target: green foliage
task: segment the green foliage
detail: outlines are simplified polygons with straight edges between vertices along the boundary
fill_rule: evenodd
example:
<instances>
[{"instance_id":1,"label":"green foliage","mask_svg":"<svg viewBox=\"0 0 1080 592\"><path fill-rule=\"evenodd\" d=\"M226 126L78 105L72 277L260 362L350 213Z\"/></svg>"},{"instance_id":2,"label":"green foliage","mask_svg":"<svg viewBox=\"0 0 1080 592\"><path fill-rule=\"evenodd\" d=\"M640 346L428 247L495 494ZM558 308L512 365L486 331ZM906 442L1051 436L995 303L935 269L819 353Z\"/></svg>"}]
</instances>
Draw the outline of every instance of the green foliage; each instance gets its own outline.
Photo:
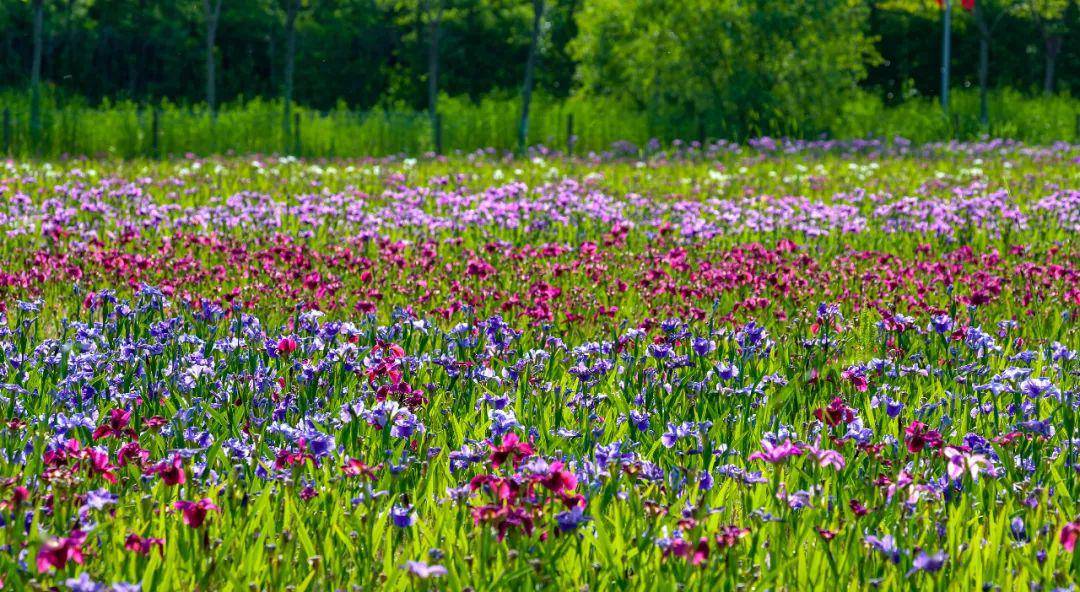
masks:
<instances>
[{"instance_id":1,"label":"green foliage","mask_svg":"<svg viewBox=\"0 0 1080 592\"><path fill-rule=\"evenodd\" d=\"M585 92L603 96L625 96L665 118L690 117L708 132L737 138L781 130L791 133L824 131L838 106L851 95L875 54L866 31L866 9L864 3L845 0L782 3L723 0L648 0L633 2L594 0L586 3L578 15L579 35L573 46Z\"/></svg>"},{"instance_id":2,"label":"green foliage","mask_svg":"<svg viewBox=\"0 0 1080 592\"><path fill-rule=\"evenodd\" d=\"M221 105L215 122L204 107L185 107L165 101L152 108L127 100L92 106L81 100L62 100L54 92L45 92L40 151L32 150L29 128L29 101L26 93L0 92L0 107L12 115L10 156L55 158L65 155L107 156L123 158L193 154L256 153L281 153L281 101L258 99ZM614 142L627 141L641 147L654 138L665 144L677 139L697 139L696 130L675 120L654 118L625 98L610 96L558 98L539 94L534 100L528 143L566 150L568 117L572 116L575 154L609 150ZM425 113L401 104L365 111L354 111L342 103L325 112L296 106L300 119L300 147L290 153L314 157L408 154L418 155L432 149L430 122ZM877 95L855 92L825 121L825 129L832 137L902 137L921 142L951 138L976 140L986 132L978 125L978 96L972 91L956 92L951 118L946 118L932 98L915 98L896 106L887 106ZM444 96L439 100L445 152L466 152L488 148L509 151L515 149L519 101L514 95L473 100L463 96ZM1013 90L991 93L992 135L1037 143L1080 140L1075 122L1080 102L1065 95L1028 98ZM795 118L776 122L780 129L803 133L804 129ZM158 111L158 135L156 147L152 137L154 112ZM710 138L725 137L710 130Z\"/></svg>"},{"instance_id":3,"label":"green foliage","mask_svg":"<svg viewBox=\"0 0 1080 592\"><path fill-rule=\"evenodd\" d=\"M1077 127L1078 100L1064 95L1051 96L1033 99L1025 97L1015 90L1004 90L990 94L991 129L985 131L978 123L978 97L975 91L956 92L952 96L951 117L946 117L937 106L936 98L924 97L912 98L896 106L888 107L877 96L866 94L845 104L832 131L836 137L876 136L880 137L901 136L916 142L928 142L950 138L975 139L987 133L994 137L1017 138L1030 142L1047 144L1060 140L1080 142L1080 131Z\"/></svg>"}]
</instances>

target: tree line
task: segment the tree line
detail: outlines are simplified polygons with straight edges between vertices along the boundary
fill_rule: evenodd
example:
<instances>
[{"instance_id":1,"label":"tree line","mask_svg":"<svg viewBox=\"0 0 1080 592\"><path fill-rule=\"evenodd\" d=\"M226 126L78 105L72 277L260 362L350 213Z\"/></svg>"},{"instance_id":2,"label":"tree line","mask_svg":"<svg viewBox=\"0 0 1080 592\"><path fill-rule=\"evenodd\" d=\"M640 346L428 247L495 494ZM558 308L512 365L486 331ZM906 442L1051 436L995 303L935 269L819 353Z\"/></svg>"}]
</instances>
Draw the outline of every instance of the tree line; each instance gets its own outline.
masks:
<instances>
[{"instance_id":1,"label":"tree line","mask_svg":"<svg viewBox=\"0 0 1080 592\"><path fill-rule=\"evenodd\" d=\"M119 100L208 104L212 113L219 104L256 98L283 99L281 126L288 137L293 102L313 108L386 108L424 110L437 125L439 96L520 97L519 137L525 141L533 92L560 99L575 93L617 98L661 118L678 120L715 137L782 131L794 120L807 132L823 129L841 101L853 92L873 93L891 105L911 97L941 94L943 18L951 16L950 85L986 89L1005 86L1031 93L1071 93L1080 87L1080 8L1075 0L601 0L6 0L0 3L0 86L29 89L34 110L43 88L96 103Z\"/></svg>"}]
</instances>

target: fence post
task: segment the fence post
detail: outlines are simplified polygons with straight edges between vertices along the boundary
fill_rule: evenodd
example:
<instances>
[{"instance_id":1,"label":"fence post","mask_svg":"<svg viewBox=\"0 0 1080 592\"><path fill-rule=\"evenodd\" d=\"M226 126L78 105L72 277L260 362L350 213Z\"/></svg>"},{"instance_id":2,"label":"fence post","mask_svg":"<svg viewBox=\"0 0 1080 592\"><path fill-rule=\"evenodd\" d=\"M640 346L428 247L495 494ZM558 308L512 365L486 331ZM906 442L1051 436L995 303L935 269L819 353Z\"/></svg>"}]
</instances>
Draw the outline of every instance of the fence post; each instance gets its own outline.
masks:
<instances>
[{"instance_id":1,"label":"fence post","mask_svg":"<svg viewBox=\"0 0 1080 592\"><path fill-rule=\"evenodd\" d=\"M151 153L154 158L156 158L160 156L159 149L160 113L159 109L156 105L152 110L151 133Z\"/></svg>"},{"instance_id":2,"label":"fence post","mask_svg":"<svg viewBox=\"0 0 1080 592\"><path fill-rule=\"evenodd\" d=\"M301 143L301 118L299 113L294 113L293 122L294 120L293 132L294 136L293 140L294 150L294 156L300 156L302 148Z\"/></svg>"},{"instance_id":3,"label":"fence post","mask_svg":"<svg viewBox=\"0 0 1080 592\"><path fill-rule=\"evenodd\" d=\"M574 117L573 112L567 115L566 134L566 148L567 156L572 156L575 142L574 133Z\"/></svg>"},{"instance_id":4,"label":"fence post","mask_svg":"<svg viewBox=\"0 0 1080 592\"><path fill-rule=\"evenodd\" d=\"M11 109L4 107L3 110L3 150L4 156L11 156ZM1080 123L1080 117L1076 120Z\"/></svg>"}]
</instances>

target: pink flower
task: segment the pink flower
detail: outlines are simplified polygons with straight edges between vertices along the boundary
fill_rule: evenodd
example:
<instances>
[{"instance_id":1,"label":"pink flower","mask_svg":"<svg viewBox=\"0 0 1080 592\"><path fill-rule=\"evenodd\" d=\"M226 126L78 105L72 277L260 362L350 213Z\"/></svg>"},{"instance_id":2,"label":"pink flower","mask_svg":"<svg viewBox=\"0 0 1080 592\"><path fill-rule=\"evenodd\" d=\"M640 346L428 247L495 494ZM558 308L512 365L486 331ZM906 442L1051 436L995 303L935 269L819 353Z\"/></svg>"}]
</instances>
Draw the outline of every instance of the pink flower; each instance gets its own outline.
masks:
<instances>
[{"instance_id":1,"label":"pink flower","mask_svg":"<svg viewBox=\"0 0 1080 592\"><path fill-rule=\"evenodd\" d=\"M691 564L696 566L701 564L707 560L709 555L709 539L706 537L701 537L692 554L691 559Z\"/></svg>"},{"instance_id":2,"label":"pink flower","mask_svg":"<svg viewBox=\"0 0 1080 592\"><path fill-rule=\"evenodd\" d=\"M141 465L149 458L149 452L141 447L137 441L130 441L121 446L117 451L117 461L121 467L125 466L131 462Z\"/></svg>"},{"instance_id":3,"label":"pink flower","mask_svg":"<svg viewBox=\"0 0 1080 592\"><path fill-rule=\"evenodd\" d=\"M67 537L51 539L45 542L39 550L36 559L38 573L45 573L50 567L61 570L71 561L82 565L84 559L82 553L81 546L86 538L86 533L76 530Z\"/></svg>"},{"instance_id":4,"label":"pink flower","mask_svg":"<svg viewBox=\"0 0 1080 592\"><path fill-rule=\"evenodd\" d=\"M342 472L348 476L361 476L373 481L377 480L377 475L374 473L381 468L382 465L370 466L357 459L349 458L341 468Z\"/></svg>"},{"instance_id":5,"label":"pink flower","mask_svg":"<svg viewBox=\"0 0 1080 592\"><path fill-rule=\"evenodd\" d=\"M549 474L543 477L539 481L544 487L554 492L558 492L562 490L571 490L575 488L577 483L576 476L571 472L564 470L564 463L560 461L553 461L549 467Z\"/></svg>"},{"instance_id":6,"label":"pink flower","mask_svg":"<svg viewBox=\"0 0 1080 592\"><path fill-rule=\"evenodd\" d=\"M93 434L94 441L111 436L119 438L126 435L131 437L135 437L135 432L128 427L132 413L123 409L111 409L108 421L97 428Z\"/></svg>"},{"instance_id":7,"label":"pink flower","mask_svg":"<svg viewBox=\"0 0 1080 592\"><path fill-rule=\"evenodd\" d=\"M489 459L492 464L496 468L510 459L513 466L517 466L521 461L534 453L532 446L529 443L520 441L517 435L511 432L504 437L500 445L489 444L490 452L491 450Z\"/></svg>"},{"instance_id":8,"label":"pink flower","mask_svg":"<svg viewBox=\"0 0 1080 592\"><path fill-rule=\"evenodd\" d=\"M814 445L809 447L808 450L816 459L820 467L824 468L830 466L834 467L837 471L841 470L847 465L844 456L836 450L819 448L820 440Z\"/></svg>"},{"instance_id":9,"label":"pink flower","mask_svg":"<svg viewBox=\"0 0 1080 592\"><path fill-rule=\"evenodd\" d=\"M788 457L795 456L801 456L804 452L800 448L789 439L783 443L778 445L774 445L766 439L761 441L763 450L750 455L748 460L763 460L767 462L776 464L785 461Z\"/></svg>"},{"instance_id":10,"label":"pink flower","mask_svg":"<svg viewBox=\"0 0 1080 592\"><path fill-rule=\"evenodd\" d=\"M279 340L276 347L278 354L284 356L288 356L295 352L298 347L298 343L294 338L286 337Z\"/></svg>"},{"instance_id":11,"label":"pink flower","mask_svg":"<svg viewBox=\"0 0 1080 592\"><path fill-rule=\"evenodd\" d=\"M991 468L990 462L984 455L971 453L962 451L954 447L950 446L943 449L943 454L948 460L947 469L947 473L950 479L957 480L962 478L965 473L970 473L973 480L977 481L980 473Z\"/></svg>"},{"instance_id":12,"label":"pink flower","mask_svg":"<svg viewBox=\"0 0 1080 592\"><path fill-rule=\"evenodd\" d=\"M209 498L205 498L196 502L186 501L181 501L175 502L174 507L182 512L183 516L183 523L192 528L198 528L202 526L210 510L217 511L221 509L213 503Z\"/></svg>"},{"instance_id":13,"label":"pink flower","mask_svg":"<svg viewBox=\"0 0 1080 592\"><path fill-rule=\"evenodd\" d=\"M1067 551L1074 552L1078 540L1080 540L1080 520L1079 520L1065 524L1060 533L1060 541L1062 545Z\"/></svg>"}]
</instances>

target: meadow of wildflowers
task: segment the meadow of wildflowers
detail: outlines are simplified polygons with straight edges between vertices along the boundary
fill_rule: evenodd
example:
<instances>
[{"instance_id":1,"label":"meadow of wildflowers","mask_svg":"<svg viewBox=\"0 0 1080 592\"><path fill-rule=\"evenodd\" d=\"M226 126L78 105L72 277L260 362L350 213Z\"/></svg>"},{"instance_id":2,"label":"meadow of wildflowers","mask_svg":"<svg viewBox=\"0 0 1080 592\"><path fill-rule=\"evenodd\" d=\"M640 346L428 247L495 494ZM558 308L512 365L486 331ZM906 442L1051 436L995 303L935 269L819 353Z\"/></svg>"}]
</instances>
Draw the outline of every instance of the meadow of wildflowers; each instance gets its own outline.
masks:
<instances>
[{"instance_id":1,"label":"meadow of wildflowers","mask_svg":"<svg viewBox=\"0 0 1080 592\"><path fill-rule=\"evenodd\" d=\"M899 142L783 142L765 138L746 145L615 146L608 152L570 159L541 150L519 160L488 151L445 158L311 161L271 157L113 162L0 162L0 581L5 590L849 590L1076 590L1080 583L1080 341L1075 320L1080 306L1080 146L991 142L918 146Z\"/></svg>"}]
</instances>

